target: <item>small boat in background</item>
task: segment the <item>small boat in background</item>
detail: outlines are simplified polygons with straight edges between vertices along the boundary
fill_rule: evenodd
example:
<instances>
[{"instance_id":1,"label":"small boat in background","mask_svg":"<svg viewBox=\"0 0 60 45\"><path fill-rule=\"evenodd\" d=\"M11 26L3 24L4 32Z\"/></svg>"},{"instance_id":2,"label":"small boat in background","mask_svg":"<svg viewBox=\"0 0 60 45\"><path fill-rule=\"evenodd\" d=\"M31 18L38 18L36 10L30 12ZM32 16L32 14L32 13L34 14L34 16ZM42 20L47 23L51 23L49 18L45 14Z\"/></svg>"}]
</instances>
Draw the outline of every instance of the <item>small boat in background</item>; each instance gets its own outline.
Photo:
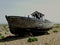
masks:
<instances>
[{"instance_id":1,"label":"small boat in background","mask_svg":"<svg viewBox=\"0 0 60 45\"><path fill-rule=\"evenodd\" d=\"M41 13L37 11L34 12L30 15L33 17L29 17L28 15L28 17L16 16L6 16L6 18L8 22L10 30L12 34L21 34L27 32L46 32L50 29L52 28L53 24L51 21L47 20L44 18L44 14Z\"/></svg>"}]
</instances>

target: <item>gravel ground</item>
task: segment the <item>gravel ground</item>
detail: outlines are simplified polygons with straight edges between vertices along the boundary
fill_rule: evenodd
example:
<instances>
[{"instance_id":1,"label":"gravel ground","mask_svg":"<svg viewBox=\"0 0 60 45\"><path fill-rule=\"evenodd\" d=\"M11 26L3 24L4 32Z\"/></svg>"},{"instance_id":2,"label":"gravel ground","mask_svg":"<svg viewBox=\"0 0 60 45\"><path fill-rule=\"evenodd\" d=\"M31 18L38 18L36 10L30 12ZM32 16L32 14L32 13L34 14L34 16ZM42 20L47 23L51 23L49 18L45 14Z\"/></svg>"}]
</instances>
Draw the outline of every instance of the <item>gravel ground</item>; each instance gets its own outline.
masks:
<instances>
[{"instance_id":1,"label":"gravel ground","mask_svg":"<svg viewBox=\"0 0 60 45\"><path fill-rule=\"evenodd\" d=\"M9 29L7 25L0 25L0 32L5 38L2 40L0 40L0 45L60 45L60 26L56 26L56 25L51 29L49 30L51 31L47 31L51 34L44 35L36 36L34 37L38 38L38 41L33 42L29 42L27 41L29 37L18 37L10 33ZM55 33L52 31L57 30L59 32L55 32Z\"/></svg>"}]
</instances>

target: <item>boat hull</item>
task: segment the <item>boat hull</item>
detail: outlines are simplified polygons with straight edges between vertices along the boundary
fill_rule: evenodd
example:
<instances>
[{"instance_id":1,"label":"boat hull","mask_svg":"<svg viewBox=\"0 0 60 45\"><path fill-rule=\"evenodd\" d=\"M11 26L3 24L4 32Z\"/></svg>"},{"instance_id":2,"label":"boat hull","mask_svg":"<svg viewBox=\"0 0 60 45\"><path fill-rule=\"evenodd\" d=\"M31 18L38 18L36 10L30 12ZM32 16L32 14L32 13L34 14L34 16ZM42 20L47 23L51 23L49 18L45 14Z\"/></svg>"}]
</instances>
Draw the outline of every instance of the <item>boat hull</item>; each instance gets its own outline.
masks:
<instances>
[{"instance_id":1,"label":"boat hull","mask_svg":"<svg viewBox=\"0 0 60 45\"><path fill-rule=\"evenodd\" d=\"M6 18L8 22L11 33L15 34L19 33L18 34L21 32L25 33L26 32L32 31L33 32L45 32L52 28L53 24L53 23L47 20L48 21L41 21L33 18L25 17L13 16L6 16Z\"/></svg>"}]
</instances>

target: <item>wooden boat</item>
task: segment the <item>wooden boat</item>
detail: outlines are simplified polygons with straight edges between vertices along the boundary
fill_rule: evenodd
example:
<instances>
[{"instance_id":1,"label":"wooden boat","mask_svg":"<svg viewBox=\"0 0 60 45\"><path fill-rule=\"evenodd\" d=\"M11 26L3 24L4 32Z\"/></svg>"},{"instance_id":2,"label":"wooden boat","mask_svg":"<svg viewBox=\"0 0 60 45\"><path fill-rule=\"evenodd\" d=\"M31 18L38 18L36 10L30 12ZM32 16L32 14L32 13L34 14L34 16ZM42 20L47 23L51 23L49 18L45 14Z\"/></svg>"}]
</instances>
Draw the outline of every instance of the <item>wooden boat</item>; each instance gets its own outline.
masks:
<instances>
[{"instance_id":1,"label":"wooden boat","mask_svg":"<svg viewBox=\"0 0 60 45\"><path fill-rule=\"evenodd\" d=\"M30 15L32 15L32 17L27 16L29 17L16 16L6 16L6 18L8 22L11 33L16 34L21 34L27 32L46 32L50 29L52 28L53 24L51 21L44 19L43 18L44 15L43 14L36 11ZM39 15L40 15L40 16L39 17Z\"/></svg>"}]
</instances>

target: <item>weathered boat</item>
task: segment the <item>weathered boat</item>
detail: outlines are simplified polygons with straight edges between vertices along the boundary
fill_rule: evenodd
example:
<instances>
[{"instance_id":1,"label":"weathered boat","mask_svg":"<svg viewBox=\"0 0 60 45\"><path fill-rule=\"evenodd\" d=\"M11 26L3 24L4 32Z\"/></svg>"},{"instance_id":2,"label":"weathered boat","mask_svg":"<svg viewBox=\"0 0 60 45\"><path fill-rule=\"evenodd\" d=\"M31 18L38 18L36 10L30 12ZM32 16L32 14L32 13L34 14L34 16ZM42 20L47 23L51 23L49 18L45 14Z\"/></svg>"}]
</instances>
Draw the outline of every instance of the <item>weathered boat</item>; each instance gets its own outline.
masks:
<instances>
[{"instance_id":1,"label":"weathered boat","mask_svg":"<svg viewBox=\"0 0 60 45\"><path fill-rule=\"evenodd\" d=\"M8 22L10 30L12 34L19 34L20 35L31 32L35 32L36 33L37 32L42 33L40 32L44 33L42 32L47 32L48 30L52 28L53 24L51 21L44 19L44 14L40 13L37 11L36 11L30 15L33 17L31 17L27 16L29 17L16 16L6 16L6 18Z\"/></svg>"}]
</instances>

